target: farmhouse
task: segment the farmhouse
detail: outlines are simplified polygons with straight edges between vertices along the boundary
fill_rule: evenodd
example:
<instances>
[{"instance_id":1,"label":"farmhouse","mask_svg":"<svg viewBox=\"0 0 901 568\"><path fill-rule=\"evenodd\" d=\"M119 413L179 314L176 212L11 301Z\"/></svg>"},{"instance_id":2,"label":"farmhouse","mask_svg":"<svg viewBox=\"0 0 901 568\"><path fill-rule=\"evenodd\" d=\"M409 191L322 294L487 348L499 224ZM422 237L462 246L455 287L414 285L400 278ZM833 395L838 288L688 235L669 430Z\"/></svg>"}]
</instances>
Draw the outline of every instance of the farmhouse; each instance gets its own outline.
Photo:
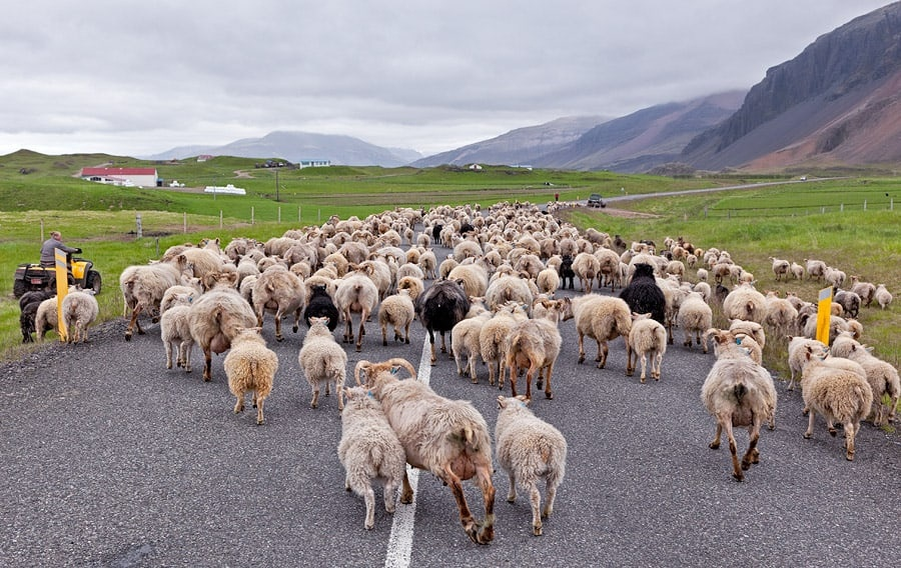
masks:
<instances>
[{"instance_id":1,"label":"farmhouse","mask_svg":"<svg viewBox=\"0 0 901 568\"><path fill-rule=\"evenodd\" d=\"M119 186L131 187L135 186L144 187L156 187L158 179L157 169L153 168L108 168L101 167L97 168L83 168L81 172L81 178L89 181Z\"/></svg>"},{"instance_id":2,"label":"farmhouse","mask_svg":"<svg viewBox=\"0 0 901 568\"><path fill-rule=\"evenodd\" d=\"M298 163L298 167L301 169L311 167L330 167L330 160L322 159L313 159L311 160L300 160Z\"/></svg>"}]
</instances>

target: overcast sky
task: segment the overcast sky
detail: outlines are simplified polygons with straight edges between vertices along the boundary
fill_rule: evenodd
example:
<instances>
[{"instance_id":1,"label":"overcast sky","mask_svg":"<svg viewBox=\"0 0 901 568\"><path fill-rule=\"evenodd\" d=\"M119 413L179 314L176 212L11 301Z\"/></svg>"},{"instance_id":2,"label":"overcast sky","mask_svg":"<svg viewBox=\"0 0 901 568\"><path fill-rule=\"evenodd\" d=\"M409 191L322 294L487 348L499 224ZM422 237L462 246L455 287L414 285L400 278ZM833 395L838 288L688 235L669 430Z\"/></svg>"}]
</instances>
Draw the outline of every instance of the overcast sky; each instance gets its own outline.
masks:
<instances>
[{"instance_id":1,"label":"overcast sky","mask_svg":"<svg viewBox=\"0 0 901 568\"><path fill-rule=\"evenodd\" d=\"M890 2L886 0L418 0L407 2L396 0L31 0L6 4L0 26L0 155L24 148L50 154L93 152L141 156L188 144L218 145L283 129L349 135L380 146L410 148L429 155L500 135L510 130L573 115L622 116L648 106L753 86L764 77L767 69L795 57L817 37Z\"/></svg>"}]
</instances>

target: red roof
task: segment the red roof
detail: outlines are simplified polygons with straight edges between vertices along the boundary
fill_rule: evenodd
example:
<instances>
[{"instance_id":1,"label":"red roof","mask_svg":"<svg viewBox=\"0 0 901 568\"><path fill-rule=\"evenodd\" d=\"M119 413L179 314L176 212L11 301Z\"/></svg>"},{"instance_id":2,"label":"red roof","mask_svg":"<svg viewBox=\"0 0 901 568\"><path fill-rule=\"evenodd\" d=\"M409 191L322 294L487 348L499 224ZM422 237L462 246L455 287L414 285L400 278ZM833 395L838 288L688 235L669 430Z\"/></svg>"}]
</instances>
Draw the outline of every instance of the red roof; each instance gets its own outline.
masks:
<instances>
[{"instance_id":1,"label":"red roof","mask_svg":"<svg viewBox=\"0 0 901 568\"><path fill-rule=\"evenodd\" d=\"M144 175L157 175L156 169L152 168L83 168L81 176L111 176Z\"/></svg>"}]
</instances>

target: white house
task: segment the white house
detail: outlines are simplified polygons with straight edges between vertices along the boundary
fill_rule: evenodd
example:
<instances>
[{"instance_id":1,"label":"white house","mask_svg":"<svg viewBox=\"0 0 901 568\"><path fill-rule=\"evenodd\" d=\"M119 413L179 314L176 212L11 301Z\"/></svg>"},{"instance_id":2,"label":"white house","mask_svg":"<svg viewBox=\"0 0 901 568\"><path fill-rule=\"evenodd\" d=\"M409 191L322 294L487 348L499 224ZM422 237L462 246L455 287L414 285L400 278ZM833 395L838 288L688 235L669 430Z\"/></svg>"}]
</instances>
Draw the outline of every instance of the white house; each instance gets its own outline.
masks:
<instances>
[{"instance_id":1,"label":"white house","mask_svg":"<svg viewBox=\"0 0 901 568\"><path fill-rule=\"evenodd\" d=\"M154 168L101 168L83 168L81 174L81 178L90 181L120 186L156 187L158 178L157 170Z\"/></svg>"}]
</instances>

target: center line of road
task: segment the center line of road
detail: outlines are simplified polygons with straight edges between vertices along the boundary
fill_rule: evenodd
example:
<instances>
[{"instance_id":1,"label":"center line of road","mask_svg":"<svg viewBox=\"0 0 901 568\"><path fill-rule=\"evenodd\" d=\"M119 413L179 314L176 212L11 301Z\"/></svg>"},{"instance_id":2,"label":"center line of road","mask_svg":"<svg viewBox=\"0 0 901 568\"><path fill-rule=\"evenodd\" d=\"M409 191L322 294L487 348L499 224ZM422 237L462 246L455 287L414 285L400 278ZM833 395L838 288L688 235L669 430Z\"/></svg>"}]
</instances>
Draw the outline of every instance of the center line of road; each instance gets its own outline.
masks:
<instances>
[{"instance_id":1,"label":"center line of road","mask_svg":"<svg viewBox=\"0 0 901 568\"><path fill-rule=\"evenodd\" d=\"M417 490L420 471L407 465L407 472L408 479L413 490L413 502L407 505L398 504L395 512L386 555L385 568L407 568L410 564L412 549L417 499ZM431 350L428 335L426 335L423 348L417 379L428 386L430 382L431 364Z\"/></svg>"}]
</instances>

